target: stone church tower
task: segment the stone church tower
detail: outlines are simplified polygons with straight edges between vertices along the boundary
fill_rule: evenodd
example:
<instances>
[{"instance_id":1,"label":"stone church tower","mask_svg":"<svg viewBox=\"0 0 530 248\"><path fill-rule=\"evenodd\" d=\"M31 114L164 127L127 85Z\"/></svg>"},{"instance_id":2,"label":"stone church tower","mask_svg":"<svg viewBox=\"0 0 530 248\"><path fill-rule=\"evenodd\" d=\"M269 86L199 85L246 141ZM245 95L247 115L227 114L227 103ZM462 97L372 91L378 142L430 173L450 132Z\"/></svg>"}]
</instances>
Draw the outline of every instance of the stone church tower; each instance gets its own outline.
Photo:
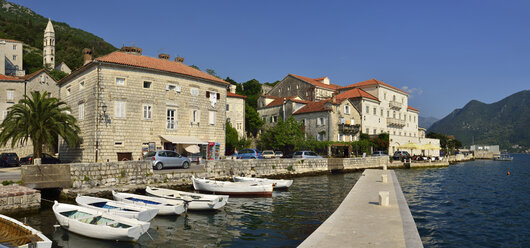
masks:
<instances>
[{"instance_id":1,"label":"stone church tower","mask_svg":"<svg viewBox=\"0 0 530 248\"><path fill-rule=\"evenodd\" d=\"M43 56L43 65L45 68L54 69L55 67L55 34L53 26L51 20L49 19L48 23L44 32Z\"/></svg>"}]
</instances>

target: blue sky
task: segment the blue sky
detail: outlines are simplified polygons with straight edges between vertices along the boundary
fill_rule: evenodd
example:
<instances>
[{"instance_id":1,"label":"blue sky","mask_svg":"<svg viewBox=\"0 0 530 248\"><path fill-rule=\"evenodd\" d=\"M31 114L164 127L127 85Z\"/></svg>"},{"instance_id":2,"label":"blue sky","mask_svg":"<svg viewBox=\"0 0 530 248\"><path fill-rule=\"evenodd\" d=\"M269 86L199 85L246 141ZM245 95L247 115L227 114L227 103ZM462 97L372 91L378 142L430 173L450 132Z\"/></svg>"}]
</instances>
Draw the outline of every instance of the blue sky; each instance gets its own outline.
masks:
<instances>
[{"instance_id":1,"label":"blue sky","mask_svg":"<svg viewBox=\"0 0 530 248\"><path fill-rule=\"evenodd\" d=\"M473 1L469 0L451 1L218 1L40 1L16 0L15 3L28 7L39 14L84 30L101 37L118 48L124 45L134 45L142 48L144 55L156 57L160 52L185 57L185 64L194 64L203 69L212 68L223 78L228 76L241 83L254 78L263 83L280 80L289 73L312 77L328 76L333 84L345 85L374 78L411 92L409 105L420 110L420 115L441 118L473 99L488 103L495 102L519 91L530 88L530 1Z\"/></svg>"}]
</instances>

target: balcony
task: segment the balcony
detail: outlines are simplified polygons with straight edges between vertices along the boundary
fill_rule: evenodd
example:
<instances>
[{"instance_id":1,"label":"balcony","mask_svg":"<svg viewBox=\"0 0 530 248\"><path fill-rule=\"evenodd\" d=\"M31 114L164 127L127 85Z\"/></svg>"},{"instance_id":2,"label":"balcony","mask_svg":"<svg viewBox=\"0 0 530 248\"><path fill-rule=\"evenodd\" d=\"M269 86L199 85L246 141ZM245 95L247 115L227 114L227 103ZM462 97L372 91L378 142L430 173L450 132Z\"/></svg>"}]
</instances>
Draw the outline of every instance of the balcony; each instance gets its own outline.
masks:
<instances>
[{"instance_id":1,"label":"balcony","mask_svg":"<svg viewBox=\"0 0 530 248\"><path fill-rule=\"evenodd\" d=\"M360 129L360 125L358 124L354 125L343 123L339 123L338 126L338 130L340 133L347 134L354 134L358 133Z\"/></svg>"},{"instance_id":2,"label":"balcony","mask_svg":"<svg viewBox=\"0 0 530 248\"><path fill-rule=\"evenodd\" d=\"M404 127L406 124L404 120L397 119L393 118L387 118L387 126Z\"/></svg>"},{"instance_id":3,"label":"balcony","mask_svg":"<svg viewBox=\"0 0 530 248\"><path fill-rule=\"evenodd\" d=\"M389 107L392 109L400 109L402 108L402 104L401 102L393 101L389 101Z\"/></svg>"}]
</instances>

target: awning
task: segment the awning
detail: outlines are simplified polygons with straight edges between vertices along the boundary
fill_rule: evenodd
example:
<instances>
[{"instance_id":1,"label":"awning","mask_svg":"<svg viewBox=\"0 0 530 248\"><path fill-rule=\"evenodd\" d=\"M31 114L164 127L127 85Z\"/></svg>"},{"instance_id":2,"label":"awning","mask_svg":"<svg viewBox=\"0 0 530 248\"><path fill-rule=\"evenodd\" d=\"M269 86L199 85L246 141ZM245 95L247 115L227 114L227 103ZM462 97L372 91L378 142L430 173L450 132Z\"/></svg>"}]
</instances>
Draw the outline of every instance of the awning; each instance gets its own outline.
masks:
<instances>
[{"instance_id":1,"label":"awning","mask_svg":"<svg viewBox=\"0 0 530 248\"><path fill-rule=\"evenodd\" d=\"M181 144L200 145L207 145L208 143L203 141L196 137L192 136L184 136L166 135L160 135L161 139L162 139L175 144Z\"/></svg>"},{"instance_id":2,"label":"awning","mask_svg":"<svg viewBox=\"0 0 530 248\"><path fill-rule=\"evenodd\" d=\"M411 142L412 143L408 143L400 146L397 148L404 149L421 149L421 146Z\"/></svg>"},{"instance_id":3,"label":"awning","mask_svg":"<svg viewBox=\"0 0 530 248\"><path fill-rule=\"evenodd\" d=\"M200 147L197 145L187 145L185 148L186 151L190 153L200 153Z\"/></svg>"}]
</instances>

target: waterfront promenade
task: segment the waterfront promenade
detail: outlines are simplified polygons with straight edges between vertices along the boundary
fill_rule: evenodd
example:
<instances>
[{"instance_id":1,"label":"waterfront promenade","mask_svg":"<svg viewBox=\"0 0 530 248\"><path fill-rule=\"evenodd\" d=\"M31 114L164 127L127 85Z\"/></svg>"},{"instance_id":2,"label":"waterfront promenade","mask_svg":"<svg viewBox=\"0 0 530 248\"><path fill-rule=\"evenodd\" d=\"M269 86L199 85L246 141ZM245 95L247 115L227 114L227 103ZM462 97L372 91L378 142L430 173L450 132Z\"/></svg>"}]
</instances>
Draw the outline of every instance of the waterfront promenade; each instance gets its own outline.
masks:
<instances>
[{"instance_id":1,"label":"waterfront promenade","mask_svg":"<svg viewBox=\"0 0 530 248\"><path fill-rule=\"evenodd\" d=\"M423 247L416 225L409 209L394 171L385 170L366 169L355 185L334 213L298 247L310 247ZM380 192L388 192L388 205L384 206L385 197L380 198ZM382 175L386 175L384 179Z\"/></svg>"}]
</instances>

